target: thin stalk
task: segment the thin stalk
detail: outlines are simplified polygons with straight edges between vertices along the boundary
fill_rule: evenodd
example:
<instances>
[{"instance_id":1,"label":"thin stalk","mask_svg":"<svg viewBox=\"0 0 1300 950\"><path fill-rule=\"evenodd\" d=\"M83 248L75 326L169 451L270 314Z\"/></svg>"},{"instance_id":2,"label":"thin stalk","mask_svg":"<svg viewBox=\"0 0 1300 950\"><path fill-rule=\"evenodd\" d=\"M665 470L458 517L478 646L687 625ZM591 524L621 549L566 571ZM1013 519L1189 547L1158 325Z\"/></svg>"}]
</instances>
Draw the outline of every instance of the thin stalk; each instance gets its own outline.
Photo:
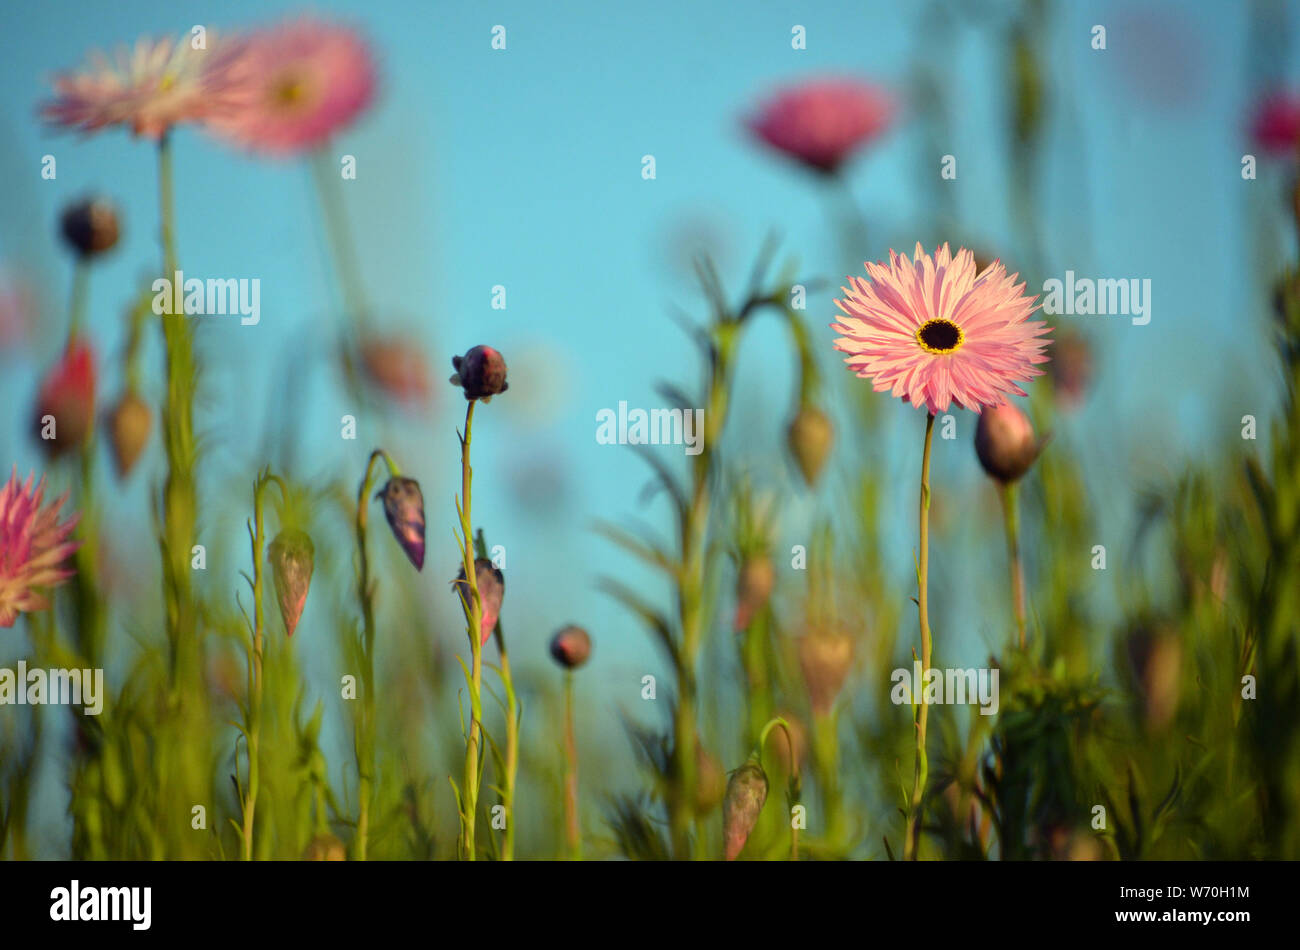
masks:
<instances>
[{"instance_id":1,"label":"thin stalk","mask_svg":"<svg viewBox=\"0 0 1300 950\"><path fill-rule=\"evenodd\" d=\"M254 613L251 646L249 657L249 690L247 730L249 769L247 786L243 803L242 848L243 860L248 861L253 859L254 824L260 777L260 740L262 721L264 645L263 564L264 529L263 524L263 496L266 486L273 482L279 486L282 495L286 493L284 483L276 476L268 472L262 472L254 486L254 519L249 528L253 566L252 586Z\"/></svg>"},{"instance_id":2,"label":"thin stalk","mask_svg":"<svg viewBox=\"0 0 1300 950\"><path fill-rule=\"evenodd\" d=\"M481 687L482 668L481 629L482 605L477 583L472 536L471 499L472 471L470 460L473 412L477 400L470 400L467 405L464 432L460 439L462 462L462 489L458 507L463 566L468 597L460 590L468 621L468 631L472 654L472 671L469 677L471 720L467 738L462 790L461 814L462 828L461 852L464 859L476 861L475 828L480 775Z\"/></svg>"},{"instance_id":3,"label":"thin stalk","mask_svg":"<svg viewBox=\"0 0 1300 950\"><path fill-rule=\"evenodd\" d=\"M1023 563L1020 550L1019 535L1018 485L1014 482L1007 483L999 482L998 490L1004 518L1004 526L1008 550L1013 608L1018 634L1019 647L1023 650L1026 645L1026 623Z\"/></svg>"},{"instance_id":4,"label":"thin stalk","mask_svg":"<svg viewBox=\"0 0 1300 950\"><path fill-rule=\"evenodd\" d=\"M504 634L498 621L495 633L500 656L500 672L505 692L507 720L506 776L502 804L505 810L506 825L501 855L503 861L513 861L515 838L514 806L519 754L519 709L517 695L514 688Z\"/></svg>"},{"instance_id":5,"label":"thin stalk","mask_svg":"<svg viewBox=\"0 0 1300 950\"><path fill-rule=\"evenodd\" d=\"M795 746L790 728L786 720L780 717L773 717L764 726L759 735L757 746L760 762L767 738L773 729L779 727L784 732L791 760L790 803L791 808L799 803L799 798L801 783L798 764L795 754ZM798 828L791 819L791 861L798 861Z\"/></svg>"},{"instance_id":6,"label":"thin stalk","mask_svg":"<svg viewBox=\"0 0 1300 950\"><path fill-rule=\"evenodd\" d=\"M931 664L932 639L929 624L928 593L929 544L928 529L930 498L930 465L933 429L935 417L932 412L927 418L924 446L919 506L918 612L921 637L921 682L913 685L914 695L913 700L916 731L916 750L913 789L904 842L904 860L916 860L919 843L922 803L928 775L926 740L928 717L928 705L925 701L924 683Z\"/></svg>"},{"instance_id":7,"label":"thin stalk","mask_svg":"<svg viewBox=\"0 0 1300 950\"><path fill-rule=\"evenodd\" d=\"M354 746L358 776L358 817L354 853L357 861L367 860L370 809L374 774L374 724L373 653L375 637L374 588L371 576L366 534L368 522L368 505L374 474L375 463L381 459L385 462L391 477L398 477L399 471L385 451L376 448L370 455L365 473L358 490L355 529L359 557L357 594L363 617L363 632L361 666L361 717L355 727Z\"/></svg>"},{"instance_id":8,"label":"thin stalk","mask_svg":"<svg viewBox=\"0 0 1300 950\"><path fill-rule=\"evenodd\" d=\"M578 769L577 750L574 722L573 672L567 669L564 673L564 697L565 775L564 779L565 799L566 835L570 860L582 860L582 849L578 809Z\"/></svg>"}]
</instances>

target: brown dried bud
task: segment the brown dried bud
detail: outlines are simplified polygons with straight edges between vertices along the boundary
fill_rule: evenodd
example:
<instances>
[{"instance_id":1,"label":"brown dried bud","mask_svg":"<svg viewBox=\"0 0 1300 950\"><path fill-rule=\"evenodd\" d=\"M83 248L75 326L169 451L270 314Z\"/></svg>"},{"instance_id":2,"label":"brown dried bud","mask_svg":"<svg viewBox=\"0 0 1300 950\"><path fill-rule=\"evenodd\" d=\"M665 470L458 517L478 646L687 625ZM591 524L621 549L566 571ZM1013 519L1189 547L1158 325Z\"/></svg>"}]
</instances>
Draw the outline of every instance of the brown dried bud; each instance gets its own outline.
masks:
<instances>
[{"instance_id":1,"label":"brown dried bud","mask_svg":"<svg viewBox=\"0 0 1300 950\"><path fill-rule=\"evenodd\" d=\"M61 228L64 239L81 257L86 258L102 253L110 249L117 243L119 236L119 225L117 211L110 202L101 198L81 200L67 207L61 218Z\"/></svg>"},{"instance_id":2,"label":"brown dried bud","mask_svg":"<svg viewBox=\"0 0 1300 950\"><path fill-rule=\"evenodd\" d=\"M336 836L327 833L314 836L303 853L302 860L307 861L346 861L346 850L343 844Z\"/></svg>"},{"instance_id":3,"label":"brown dried bud","mask_svg":"<svg viewBox=\"0 0 1300 950\"><path fill-rule=\"evenodd\" d=\"M1093 376L1093 362L1092 351L1085 338L1078 332L1062 333L1054 342L1052 359L1047 368L1056 390L1059 401L1067 409L1077 408L1086 396Z\"/></svg>"},{"instance_id":4,"label":"brown dried bud","mask_svg":"<svg viewBox=\"0 0 1300 950\"><path fill-rule=\"evenodd\" d=\"M789 450L807 485L811 487L815 484L829 456L834 440L834 427L829 417L821 409L811 405L802 405L790 423L787 432L787 439Z\"/></svg>"},{"instance_id":5,"label":"brown dried bud","mask_svg":"<svg viewBox=\"0 0 1300 950\"><path fill-rule=\"evenodd\" d=\"M501 352L484 345L472 347L464 356L453 357L452 363L456 373L451 378L451 382L462 387L467 400L482 399L486 404L493 395L505 392L508 388L506 364Z\"/></svg>"},{"instance_id":6,"label":"brown dried bud","mask_svg":"<svg viewBox=\"0 0 1300 950\"><path fill-rule=\"evenodd\" d=\"M838 695L853 661L854 643L851 637L844 633L835 631L821 631L807 634L798 640L799 662L814 714L820 716L828 714Z\"/></svg>"},{"instance_id":7,"label":"brown dried bud","mask_svg":"<svg viewBox=\"0 0 1300 950\"><path fill-rule=\"evenodd\" d=\"M1041 450L1042 445L1036 438L1028 417L1014 404L1008 402L996 408L985 408L980 414L975 435L975 448L981 464L990 477L1004 483L1016 482L1029 470Z\"/></svg>"},{"instance_id":8,"label":"brown dried bud","mask_svg":"<svg viewBox=\"0 0 1300 950\"><path fill-rule=\"evenodd\" d=\"M300 619L308 592L314 567L314 545L309 536L301 530L286 528L279 533L269 546L267 558L272 568L272 578L282 619L288 636L292 636Z\"/></svg>"},{"instance_id":9,"label":"brown dried bud","mask_svg":"<svg viewBox=\"0 0 1300 950\"><path fill-rule=\"evenodd\" d=\"M559 630L552 639L550 645L550 653L557 663L569 670L575 669L583 665L591 654L591 640L589 634L581 627L570 624Z\"/></svg>"},{"instance_id":10,"label":"brown dried bud","mask_svg":"<svg viewBox=\"0 0 1300 950\"><path fill-rule=\"evenodd\" d=\"M146 447L152 426L152 413L148 404L136 393L127 391L108 412L106 421L109 429L111 447L115 465L119 478L126 479Z\"/></svg>"},{"instance_id":11,"label":"brown dried bud","mask_svg":"<svg viewBox=\"0 0 1300 950\"><path fill-rule=\"evenodd\" d=\"M724 854L727 861L735 860L743 849L749 836L756 824L766 799L768 790L768 780L756 754L751 754L746 763L731 774L727 785L723 808Z\"/></svg>"}]
</instances>

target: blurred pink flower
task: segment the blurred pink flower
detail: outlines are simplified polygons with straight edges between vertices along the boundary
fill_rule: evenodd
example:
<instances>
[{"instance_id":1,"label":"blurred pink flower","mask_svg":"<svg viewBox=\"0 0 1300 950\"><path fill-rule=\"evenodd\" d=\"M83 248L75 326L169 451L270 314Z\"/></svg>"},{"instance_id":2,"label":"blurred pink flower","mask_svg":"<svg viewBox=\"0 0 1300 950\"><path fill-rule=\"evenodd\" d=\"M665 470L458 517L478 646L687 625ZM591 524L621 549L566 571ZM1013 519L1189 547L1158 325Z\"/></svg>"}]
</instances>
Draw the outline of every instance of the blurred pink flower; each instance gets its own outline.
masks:
<instances>
[{"instance_id":1,"label":"blurred pink flower","mask_svg":"<svg viewBox=\"0 0 1300 950\"><path fill-rule=\"evenodd\" d=\"M370 49L354 30L306 17L253 32L231 43L222 54L221 74L231 82L230 107L214 117L207 125L216 136L251 150L286 157L321 145L332 135L349 124L371 103L377 82Z\"/></svg>"},{"instance_id":2,"label":"blurred pink flower","mask_svg":"<svg viewBox=\"0 0 1300 950\"><path fill-rule=\"evenodd\" d=\"M1268 151L1292 154L1300 147L1300 96L1290 93L1275 92L1265 97L1258 105L1253 122L1253 137L1259 146Z\"/></svg>"},{"instance_id":3,"label":"blurred pink flower","mask_svg":"<svg viewBox=\"0 0 1300 950\"><path fill-rule=\"evenodd\" d=\"M55 458L84 445L93 427L96 391L96 377L93 351L80 337L73 337L58 360L42 379L37 398L33 429L48 455ZM54 419L54 438L45 438L46 416Z\"/></svg>"},{"instance_id":4,"label":"blurred pink flower","mask_svg":"<svg viewBox=\"0 0 1300 950\"><path fill-rule=\"evenodd\" d=\"M61 523L57 514L67 497L66 493L49 506L42 507L45 478L32 490L32 475L20 486L15 465L8 482L0 491L0 627L13 627L19 613L46 609L49 601L36 589L57 586L75 572L62 566L66 559L81 543L66 540L78 520L74 517Z\"/></svg>"},{"instance_id":5,"label":"blurred pink flower","mask_svg":"<svg viewBox=\"0 0 1300 950\"><path fill-rule=\"evenodd\" d=\"M769 145L821 172L832 173L854 151L878 136L887 126L894 113L893 101L885 92L867 83L849 79L827 79L813 81L781 91L747 122L750 130Z\"/></svg>"},{"instance_id":6,"label":"blurred pink flower","mask_svg":"<svg viewBox=\"0 0 1300 950\"><path fill-rule=\"evenodd\" d=\"M34 297L29 287L17 277L0 268L0 351L24 341L28 333L35 316L36 308Z\"/></svg>"},{"instance_id":7,"label":"blurred pink flower","mask_svg":"<svg viewBox=\"0 0 1300 950\"><path fill-rule=\"evenodd\" d=\"M216 61L216 38L210 34L206 37L207 49L193 49L189 36L138 39L133 48L118 47L111 62L101 51L93 51L82 71L61 73L52 81L56 98L42 106L42 116L49 122L90 132L112 125L127 125L135 135L157 140L178 123L202 120L222 108L222 77L213 67Z\"/></svg>"},{"instance_id":8,"label":"blurred pink flower","mask_svg":"<svg viewBox=\"0 0 1300 950\"><path fill-rule=\"evenodd\" d=\"M1033 365L1046 362L1047 324L1026 319L1038 307L998 260L979 272L971 252L961 248L954 258L946 243L931 258L917 243L913 261L891 250L889 265L866 263L871 282L852 276L844 298L835 302L844 315L832 328L847 335L835 340L835 348L848 354L845 361L860 377L873 379L875 391L893 390L891 394L937 414L954 404L975 411L1004 404L1007 394L1026 395L1017 384L1043 373Z\"/></svg>"}]
</instances>

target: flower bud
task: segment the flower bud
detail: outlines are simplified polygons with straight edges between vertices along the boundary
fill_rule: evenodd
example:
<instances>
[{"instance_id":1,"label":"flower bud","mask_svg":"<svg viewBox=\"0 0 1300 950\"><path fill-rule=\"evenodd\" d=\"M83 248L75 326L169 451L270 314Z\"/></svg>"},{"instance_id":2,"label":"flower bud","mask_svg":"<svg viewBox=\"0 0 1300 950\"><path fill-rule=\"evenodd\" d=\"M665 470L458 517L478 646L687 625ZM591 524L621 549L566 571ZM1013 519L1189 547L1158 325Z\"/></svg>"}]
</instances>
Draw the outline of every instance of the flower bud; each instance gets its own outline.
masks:
<instances>
[{"instance_id":1,"label":"flower bud","mask_svg":"<svg viewBox=\"0 0 1300 950\"><path fill-rule=\"evenodd\" d=\"M842 687L853 660L854 646L852 638L845 633L833 631L822 631L807 634L798 640L799 662L814 714L820 716L828 714Z\"/></svg>"},{"instance_id":2,"label":"flower bud","mask_svg":"<svg viewBox=\"0 0 1300 950\"><path fill-rule=\"evenodd\" d=\"M88 258L109 250L117 243L119 235L119 224L116 210L110 202L101 198L81 200L67 207L61 218L62 235L71 248L83 258Z\"/></svg>"},{"instance_id":3,"label":"flower bud","mask_svg":"<svg viewBox=\"0 0 1300 950\"><path fill-rule=\"evenodd\" d=\"M497 624L504 594L504 575L488 558L478 558L475 562L476 585L478 590L481 604L481 645L485 645ZM458 572L458 576L453 585L465 608L472 608L472 596L463 567ZM467 622L469 618L467 609L466 616Z\"/></svg>"},{"instance_id":4,"label":"flower bud","mask_svg":"<svg viewBox=\"0 0 1300 950\"><path fill-rule=\"evenodd\" d=\"M399 337L372 337L363 341L360 346L361 363L367 378L373 386L393 401L411 406L418 406L428 402L432 390L429 375L429 369L424 356L414 341Z\"/></svg>"},{"instance_id":5,"label":"flower bud","mask_svg":"<svg viewBox=\"0 0 1300 950\"><path fill-rule=\"evenodd\" d=\"M292 636L301 616L309 588L314 565L314 545L306 533L296 529L286 528L279 533L268 548L268 561L272 568L272 576L281 615L288 636Z\"/></svg>"},{"instance_id":6,"label":"flower bud","mask_svg":"<svg viewBox=\"0 0 1300 950\"><path fill-rule=\"evenodd\" d=\"M152 413L147 403L136 393L129 391L124 393L113 408L109 410L106 421L108 425L112 452L116 469L120 478L125 479L138 461L148 441L152 423Z\"/></svg>"},{"instance_id":7,"label":"flower bud","mask_svg":"<svg viewBox=\"0 0 1300 950\"><path fill-rule=\"evenodd\" d=\"M1053 345L1053 357L1048 366L1049 375L1052 379L1059 400L1063 406L1070 409L1077 408L1086 397L1093 373L1092 352L1085 338L1080 333L1073 332L1066 334L1061 334Z\"/></svg>"},{"instance_id":8,"label":"flower bud","mask_svg":"<svg viewBox=\"0 0 1300 950\"><path fill-rule=\"evenodd\" d=\"M451 378L451 382L462 387L467 400L482 399L486 404L493 395L505 392L508 388L506 364L501 352L484 345L472 347L464 356L453 357L452 364L456 372Z\"/></svg>"},{"instance_id":9,"label":"flower bud","mask_svg":"<svg viewBox=\"0 0 1300 950\"><path fill-rule=\"evenodd\" d=\"M830 418L820 409L811 405L802 405L789 424L787 438L789 450L807 485L811 487L815 484L829 456L834 440L834 429Z\"/></svg>"},{"instance_id":10,"label":"flower bud","mask_svg":"<svg viewBox=\"0 0 1300 950\"><path fill-rule=\"evenodd\" d=\"M731 774L727 785L723 806L724 853L727 861L735 860L742 850L759 817L768 793L768 781L756 754L751 754L746 763Z\"/></svg>"},{"instance_id":11,"label":"flower bud","mask_svg":"<svg viewBox=\"0 0 1300 950\"><path fill-rule=\"evenodd\" d=\"M95 373L92 353L88 346L74 338L60 359L45 377L39 389L34 430L51 459L82 446L93 428L95 393ZM53 418L51 430L46 430L46 416ZM45 438L49 431L53 433L53 438Z\"/></svg>"},{"instance_id":12,"label":"flower bud","mask_svg":"<svg viewBox=\"0 0 1300 950\"><path fill-rule=\"evenodd\" d=\"M753 618L767 603L775 584L775 569L771 559L765 556L749 556L742 564L737 580L737 606L733 626L736 631L744 630L748 627Z\"/></svg>"},{"instance_id":13,"label":"flower bud","mask_svg":"<svg viewBox=\"0 0 1300 950\"><path fill-rule=\"evenodd\" d=\"M314 836L303 853L302 860L307 861L346 861L346 850L342 842L332 834L325 833Z\"/></svg>"},{"instance_id":14,"label":"flower bud","mask_svg":"<svg viewBox=\"0 0 1300 950\"><path fill-rule=\"evenodd\" d=\"M550 653L557 663L569 670L575 669L583 665L591 654L591 640L589 634L581 627L574 625L567 625L556 633L550 642Z\"/></svg>"},{"instance_id":15,"label":"flower bud","mask_svg":"<svg viewBox=\"0 0 1300 950\"><path fill-rule=\"evenodd\" d=\"M383 499L385 515L390 528L399 544L417 570L422 570L425 553L425 517L422 493L418 481L408 477L394 476L375 497Z\"/></svg>"},{"instance_id":16,"label":"flower bud","mask_svg":"<svg viewBox=\"0 0 1300 950\"><path fill-rule=\"evenodd\" d=\"M985 408L980 414L975 436L975 447L980 463L991 478L1004 483L1016 482L1029 470L1041 450L1042 445L1036 438L1028 417L1014 404L1008 402L995 408Z\"/></svg>"}]
</instances>

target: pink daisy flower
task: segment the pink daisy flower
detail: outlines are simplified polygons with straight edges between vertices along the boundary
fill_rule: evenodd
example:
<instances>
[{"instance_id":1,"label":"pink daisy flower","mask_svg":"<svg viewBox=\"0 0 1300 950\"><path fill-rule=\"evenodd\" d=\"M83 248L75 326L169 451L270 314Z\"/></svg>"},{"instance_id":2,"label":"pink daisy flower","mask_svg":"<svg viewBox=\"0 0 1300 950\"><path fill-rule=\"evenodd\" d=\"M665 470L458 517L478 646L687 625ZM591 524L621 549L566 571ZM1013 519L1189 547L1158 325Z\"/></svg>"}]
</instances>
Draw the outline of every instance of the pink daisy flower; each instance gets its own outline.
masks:
<instances>
[{"instance_id":1,"label":"pink daisy flower","mask_svg":"<svg viewBox=\"0 0 1300 950\"><path fill-rule=\"evenodd\" d=\"M189 35L178 38L138 39L133 48L118 47L111 62L101 51L93 51L84 69L60 74L52 81L56 98L42 107L42 115L48 122L89 132L115 125L128 126L135 135L158 141L175 124L202 120L220 108L222 83L219 73L211 68L215 63L215 37L207 36L208 49L193 49Z\"/></svg>"},{"instance_id":2,"label":"pink daisy flower","mask_svg":"<svg viewBox=\"0 0 1300 950\"><path fill-rule=\"evenodd\" d=\"M207 124L218 137L251 150L286 157L318 146L353 121L373 100L376 82L373 59L366 43L352 29L306 18L254 32L231 44L223 54L222 73L232 84L229 106Z\"/></svg>"},{"instance_id":3,"label":"pink daisy flower","mask_svg":"<svg viewBox=\"0 0 1300 950\"><path fill-rule=\"evenodd\" d=\"M946 243L931 258L917 243L913 261L891 250L889 265L866 263L870 281L851 276L843 298L835 301L844 316L830 327L845 335L835 341L835 348L848 354L845 361L860 377L872 379L875 391L886 391L938 415L952 404L978 412L981 408L1001 405L1009 394L1026 395L1018 384L1044 372L1035 366L1050 359L1043 351L1050 341L1041 337L1051 331L1044 322L1026 319L1038 306L997 260L979 272L971 251L962 248L953 258Z\"/></svg>"},{"instance_id":4,"label":"pink daisy flower","mask_svg":"<svg viewBox=\"0 0 1300 950\"><path fill-rule=\"evenodd\" d=\"M1294 153L1300 145L1300 97L1292 94L1274 93L1265 98L1258 106L1253 122L1253 137L1261 148L1271 152Z\"/></svg>"},{"instance_id":5,"label":"pink daisy flower","mask_svg":"<svg viewBox=\"0 0 1300 950\"><path fill-rule=\"evenodd\" d=\"M829 79L813 81L781 91L747 122L750 130L769 145L819 171L831 174L857 149L877 137L887 126L894 112L892 98L876 87L860 81L847 79Z\"/></svg>"},{"instance_id":6,"label":"pink daisy flower","mask_svg":"<svg viewBox=\"0 0 1300 950\"><path fill-rule=\"evenodd\" d=\"M60 524L57 514L67 497L66 493L50 505L42 508L45 478L32 490L32 475L20 486L15 467L8 482L0 491L0 627L13 627L19 613L47 609L48 601L37 589L57 586L75 572L62 566L64 561L81 543L66 539L76 523L76 516Z\"/></svg>"}]
</instances>

